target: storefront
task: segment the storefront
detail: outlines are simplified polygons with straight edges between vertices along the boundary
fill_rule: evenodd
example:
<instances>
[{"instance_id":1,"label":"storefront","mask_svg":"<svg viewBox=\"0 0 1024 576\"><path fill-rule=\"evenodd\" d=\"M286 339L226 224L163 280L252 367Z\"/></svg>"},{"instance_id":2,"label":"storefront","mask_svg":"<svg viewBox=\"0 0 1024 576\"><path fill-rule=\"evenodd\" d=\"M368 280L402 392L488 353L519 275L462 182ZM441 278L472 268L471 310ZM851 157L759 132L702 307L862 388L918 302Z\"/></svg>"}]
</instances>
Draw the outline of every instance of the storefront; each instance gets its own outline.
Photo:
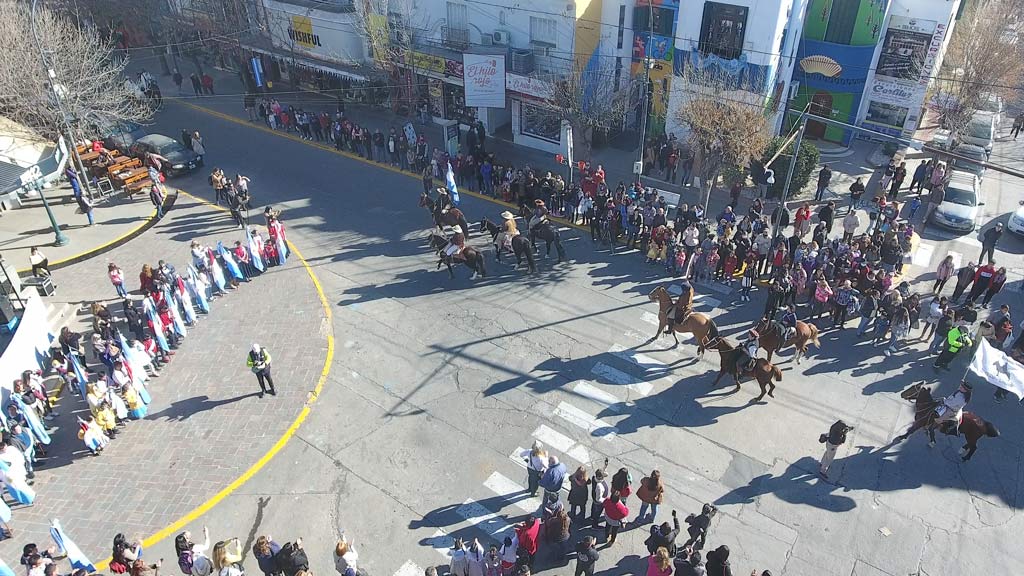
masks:
<instances>
[{"instance_id":1,"label":"storefront","mask_svg":"<svg viewBox=\"0 0 1024 576\"><path fill-rule=\"evenodd\" d=\"M426 104L428 113L434 121L456 120L465 128L475 125L477 117L477 108L465 106L465 97L463 85L463 63L440 55L412 51L405 62L406 71L414 75L415 81L413 92L416 96L416 107Z\"/></svg>"},{"instance_id":2,"label":"storefront","mask_svg":"<svg viewBox=\"0 0 1024 576\"><path fill-rule=\"evenodd\" d=\"M799 82L799 90L790 107L800 111L809 106L810 113L852 124L856 122L875 49L875 45L855 46L805 39L801 43L799 59L793 75L793 82ZM812 120L807 123L806 135L810 138L829 141L848 145L853 135L852 131ZM790 121L795 121L795 116L791 116Z\"/></svg>"},{"instance_id":3,"label":"storefront","mask_svg":"<svg viewBox=\"0 0 1024 576\"><path fill-rule=\"evenodd\" d=\"M565 153L564 133L561 114L547 103L552 89L548 82L534 78L511 73L506 73L506 89L511 109L513 143L553 153Z\"/></svg>"}]
</instances>

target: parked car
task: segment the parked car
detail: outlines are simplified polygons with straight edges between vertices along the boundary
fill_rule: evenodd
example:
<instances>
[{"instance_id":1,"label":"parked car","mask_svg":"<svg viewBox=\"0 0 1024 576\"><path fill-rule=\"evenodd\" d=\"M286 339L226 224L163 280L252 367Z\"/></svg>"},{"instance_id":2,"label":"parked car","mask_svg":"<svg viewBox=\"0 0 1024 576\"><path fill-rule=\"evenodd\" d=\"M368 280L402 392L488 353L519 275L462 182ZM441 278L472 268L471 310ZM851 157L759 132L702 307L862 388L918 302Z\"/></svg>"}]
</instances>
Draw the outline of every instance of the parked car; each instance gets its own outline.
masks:
<instances>
[{"instance_id":1,"label":"parked car","mask_svg":"<svg viewBox=\"0 0 1024 576\"><path fill-rule=\"evenodd\" d=\"M996 128L1000 129L1005 111L1003 99L997 94L990 92L986 92L981 95L981 103L979 106L979 111L986 112L993 114Z\"/></svg>"},{"instance_id":2,"label":"parked car","mask_svg":"<svg viewBox=\"0 0 1024 576\"><path fill-rule=\"evenodd\" d=\"M1020 235L1024 235L1024 201L1021 201L1018 208L1010 217L1007 223L1007 229L1011 232Z\"/></svg>"},{"instance_id":3,"label":"parked car","mask_svg":"<svg viewBox=\"0 0 1024 576\"><path fill-rule=\"evenodd\" d=\"M126 151L139 139L148 135L143 126L129 121L124 121L113 123L106 123L99 127L99 134L105 148L109 150L117 150Z\"/></svg>"},{"instance_id":4,"label":"parked car","mask_svg":"<svg viewBox=\"0 0 1024 576\"><path fill-rule=\"evenodd\" d=\"M970 232L975 229L979 208L982 204L979 200L980 190L980 181L974 173L958 170L954 170L949 174L947 183L945 187L945 199L932 213L931 221L939 226L962 232Z\"/></svg>"},{"instance_id":5,"label":"parked car","mask_svg":"<svg viewBox=\"0 0 1024 576\"><path fill-rule=\"evenodd\" d=\"M981 162L986 162L989 158L983 147L970 144L960 144L952 151L955 154L969 158L972 160L963 160L955 157L952 162L952 167L958 170L969 172L977 176L981 180L984 176L986 168Z\"/></svg>"},{"instance_id":6,"label":"parked car","mask_svg":"<svg viewBox=\"0 0 1024 576\"><path fill-rule=\"evenodd\" d=\"M967 128L960 139L962 143L970 144L982 147L985 151L986 157L990 157L993 147L997 132L996 119L995 115L989 112L976 112L973 116Z\"/></svg>"},{"instance_id":7,"label":"parked car","mask_svg":"<svg viewBox=\"0 0 1024 576\"><path fill-rule=\"evenodd\" d=\"M143 159L146 153L156 153L165 158L169 161L163 165L162 172L168 176L175 176L192 171L203 166L203 158L193 151L184 147L181 143L167 136L160 134L150 134L139 139L129 147L130 155Z\"/></svg>"}]
</instances>

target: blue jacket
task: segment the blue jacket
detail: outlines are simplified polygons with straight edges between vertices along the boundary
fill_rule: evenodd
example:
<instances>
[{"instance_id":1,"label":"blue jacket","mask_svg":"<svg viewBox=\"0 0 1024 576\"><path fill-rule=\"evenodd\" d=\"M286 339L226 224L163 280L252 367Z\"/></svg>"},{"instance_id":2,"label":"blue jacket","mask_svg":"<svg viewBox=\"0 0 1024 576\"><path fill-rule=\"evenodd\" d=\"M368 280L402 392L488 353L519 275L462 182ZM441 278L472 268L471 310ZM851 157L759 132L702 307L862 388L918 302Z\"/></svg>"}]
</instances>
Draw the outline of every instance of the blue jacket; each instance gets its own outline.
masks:
<instances>
[{"instance_id":1,"label":"blue jacket","mask_svg":"<svg viewBox=\"0 0 1024 576\"><path fill-rule=\"evenodd\" d=\"M559 464L546 470L539 481L539 486L550 492L558 492L561 488L567 473L566 466L562 463Z\"/></svg>"}]
</instances>

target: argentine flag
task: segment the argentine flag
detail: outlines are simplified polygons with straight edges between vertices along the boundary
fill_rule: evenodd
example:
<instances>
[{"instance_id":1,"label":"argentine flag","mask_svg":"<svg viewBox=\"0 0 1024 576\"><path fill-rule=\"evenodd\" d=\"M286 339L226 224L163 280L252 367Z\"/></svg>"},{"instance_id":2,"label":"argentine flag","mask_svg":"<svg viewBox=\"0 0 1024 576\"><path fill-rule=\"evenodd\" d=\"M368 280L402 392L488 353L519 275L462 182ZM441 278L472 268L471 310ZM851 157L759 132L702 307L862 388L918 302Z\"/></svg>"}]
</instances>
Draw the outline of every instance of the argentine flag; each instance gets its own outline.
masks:
<instances>
[{"instance_id":1,"label":"argentine flag","mask_svg":"<svg viewBox=\"0 0 1024 576\"><path fill-rule=\"evenodd\" d=\"M86 387L88 383L88 379L83 370L81 365L74 354L69 354L67 357L70 362L72 370L76 378L80 394L83 399L86 397Z\"/></svg>"},{"instance_id":2,"label":"argentine flag","mask_svg":"<svg viewBox=\"0 0 1024 576\"><path fill-rule=\"evenodd\" d=\"M65 555L73 568L84 570L91 575L96 571L95 567L87 558L70 538L64 532L58 519L53 519L51 523L50 532L51 536L59 551Z\"/></svg>"},{"instance_id":3,"label":"argentine flag","mask_svg":"<svg viewBox=\"0 0 1024 576\"><path fill-rule=\"evenodd\" d=\"M50 445L51 439L44 425L40 420L38 415L34 410L30 410L24 403L21 396L13 393L10 397L16 404L19 410L26 420L31 434L40 442L45 445Z\"/></svg>"},{"instance_id":4,"label":"argentine flag","mask_svg":"<svg viewBox=\"0 0 1024 576\"><path fill-rule=\"evenodd\" d=\"M246 229L248 240L248 247L252 264L259 272L263 272L265 268L262 258L260 255L260 250L261 246L259 246L254 237L250 228Z\"/></svg>"},{"instance_id":5,"label":"argentine flag","mask_svg":"<svg viewBox=\"0 0 1024 576\"><path fill-rule=\"evenodd\" d=\"M460 203L460 200L455 178L450 162L447 162L447 170L445 178L446 183L446 187L453 202L457 205Z\"/></svg>"},{"instance_id":6,"label":"argentine flag","mask_svg":"<svg viewBox=\"0 0 1024 576\"><path fill-rule=\"evenodd\" d=\"M237 280L245 280L245 277L229 251L224 247L222 242L217 242L217 250L228 272Z\"/></svg>"}]
</instances>

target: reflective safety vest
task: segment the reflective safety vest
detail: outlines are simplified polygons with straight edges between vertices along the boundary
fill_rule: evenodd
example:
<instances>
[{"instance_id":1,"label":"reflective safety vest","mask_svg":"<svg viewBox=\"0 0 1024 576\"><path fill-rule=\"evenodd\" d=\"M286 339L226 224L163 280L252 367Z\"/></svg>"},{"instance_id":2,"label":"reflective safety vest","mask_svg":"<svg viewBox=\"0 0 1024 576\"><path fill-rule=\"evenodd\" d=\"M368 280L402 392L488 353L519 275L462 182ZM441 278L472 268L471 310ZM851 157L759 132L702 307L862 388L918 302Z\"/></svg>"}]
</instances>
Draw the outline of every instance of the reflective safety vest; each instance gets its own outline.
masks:
<instances>
[{"instance_id":1,"label":"reflective safety vest","mask_svg":"<svg viewBox=\"0 0 1024 576\"><path fill-rule=\"evenodd\" d=\"M949 351L955 353L959 351L963 345L971 345L971 341L967 334L963 332L961 328L955 326L948 331L947 342Z\"/></svg>"}]
</instances>

